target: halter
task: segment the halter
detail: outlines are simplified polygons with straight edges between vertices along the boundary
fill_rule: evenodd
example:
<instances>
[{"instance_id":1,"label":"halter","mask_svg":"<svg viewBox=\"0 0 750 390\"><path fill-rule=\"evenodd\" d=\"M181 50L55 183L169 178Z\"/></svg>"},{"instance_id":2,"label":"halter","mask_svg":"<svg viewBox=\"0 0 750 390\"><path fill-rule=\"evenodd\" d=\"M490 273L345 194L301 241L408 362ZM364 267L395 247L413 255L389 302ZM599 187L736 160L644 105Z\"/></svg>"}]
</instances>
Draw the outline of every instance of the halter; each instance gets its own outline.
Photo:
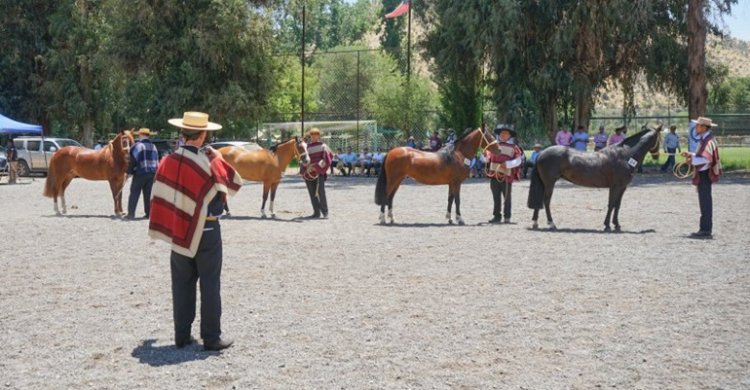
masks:
<instances>
[{"instance_id":1,"label":"halter","mask_svg":"<svg viewBox=\"0 0 750 390\"><path fill-rule=\"evenodd\" d=\"M491 142L490 143L486 136L484 130L481 130L482 140L480 140L480 149L481 147L481 142L483 141L488 144L483 148L482 153L485 153L489 147L493 145L498 143L498 141L496 139Z\"/></svg>"}]
</instances>

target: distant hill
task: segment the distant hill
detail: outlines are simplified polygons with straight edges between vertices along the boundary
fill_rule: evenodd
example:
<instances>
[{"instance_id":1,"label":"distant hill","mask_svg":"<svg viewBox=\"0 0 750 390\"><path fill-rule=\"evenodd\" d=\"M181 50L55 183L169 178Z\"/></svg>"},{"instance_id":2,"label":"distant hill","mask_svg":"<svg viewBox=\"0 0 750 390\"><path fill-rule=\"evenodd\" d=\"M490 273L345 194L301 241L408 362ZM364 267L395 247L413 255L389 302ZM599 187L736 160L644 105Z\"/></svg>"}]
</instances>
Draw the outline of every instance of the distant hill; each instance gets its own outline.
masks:
<instances>
[{"instance_id":1,"label":"distant hill","mask_svg":"<svg viewBox=\"0 0 750 390\"><path fill-rule=\"evenodd\" d=\"M707 61L711 63L719 63L728 67L730 77L750 77L750 42L731 38L710 37L707 47ZM655 93L649 90L642 80L636 87L636 101L639 115L660 114L683 112L687 111L686 107L678 106L676 98L660 93ZM600 91L600 100L595 104L596 110L594 116L615 116L620 114L623 103L623 97L618 86L611 86Z\"/></svg>"}]
</instances>

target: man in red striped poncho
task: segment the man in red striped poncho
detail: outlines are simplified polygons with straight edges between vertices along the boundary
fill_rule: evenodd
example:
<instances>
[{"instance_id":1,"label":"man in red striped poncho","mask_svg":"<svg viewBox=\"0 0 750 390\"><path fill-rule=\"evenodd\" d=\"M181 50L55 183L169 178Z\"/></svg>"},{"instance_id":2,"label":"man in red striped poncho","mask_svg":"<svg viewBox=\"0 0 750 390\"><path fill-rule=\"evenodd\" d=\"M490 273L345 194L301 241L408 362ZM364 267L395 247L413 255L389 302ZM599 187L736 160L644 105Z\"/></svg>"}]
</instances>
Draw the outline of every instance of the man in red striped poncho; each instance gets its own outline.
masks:
<instances>
[{"instance_id":1,"label":"man in red striped poncho","mask_svg":"<svg viewBox=\"0 0 750 390\"><path fill-rule=\"evenodd\" d=\"M701 216L700 215L699 232L691 233L690 238L707 239L712 238L712 211L713 207L712 194L712 184L718 181L723 171L721 166L718 146L710 130L711 128L716 126L710 118L701 117L692 121L696 126L697 138L701 141L695 153L687 152L683 152L682 156L687 158L687 163L696 166L692 183L697 186Z\"/></svg>"},{"instance_id":2,"label":"man in red striped poncho","mask_svg":"<svg viewBox=\"0 0 750 390\"><path fill-rule=\"evenodd\" d=\"M327 145L320 140L320 130L316 128L312 128L309 132L310 142L307 146L309 157L309 164L300 166L300 172L305 180L308 191L313 208L313 214L306 218L321 218L326 219L329 213L325 189L325 182L327 178L327 172L332 162L333 155Z\"/></svg>"},{"instance_id":3,"label":"man in red striped poncho","mask_svg":"<svg viewBox=\"0 0 750 390\"><path fill-rule=\"evenodd\" d=\"M222 261L222 242L218 217L222 214L227 195L234 195L241 187L241 178L218 152L209 147L201 149L208 132L221 129L221 125L209 122L207 113L185 112L183 118L170 119L169 123L180 128L186 144L162 160L156 173L152 194L149 233L152 238L163 240L171 244L171 270L175 340L176 347L181 348L196 342L190 333L196 310L196 282L200 279L201 301L201 336L206 350L220 350L230 346L232 341L221 337L220 317L221 313L220 280Z\"/></svg>"}]
</instances>

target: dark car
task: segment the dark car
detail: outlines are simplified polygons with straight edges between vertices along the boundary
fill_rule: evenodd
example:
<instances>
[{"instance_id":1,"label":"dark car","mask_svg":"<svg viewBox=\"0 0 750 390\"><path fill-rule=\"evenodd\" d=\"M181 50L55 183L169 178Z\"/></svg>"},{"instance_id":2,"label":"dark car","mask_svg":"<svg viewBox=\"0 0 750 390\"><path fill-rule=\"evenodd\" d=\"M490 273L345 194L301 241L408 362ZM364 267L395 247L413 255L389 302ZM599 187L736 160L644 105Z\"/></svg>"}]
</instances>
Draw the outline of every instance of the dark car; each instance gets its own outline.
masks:
<instances>
[{"instance_id":1,"label":"dark car","mask_svg":"<svg viewBox=\"0 0 750 390\"><path fill-rule=\"evenodd\" d=\"M172 146L171 141L163 139L151 139L151 141L156 147L159 154L159 160L170 154L174 151Z\"/></svg>"}]
</instances>

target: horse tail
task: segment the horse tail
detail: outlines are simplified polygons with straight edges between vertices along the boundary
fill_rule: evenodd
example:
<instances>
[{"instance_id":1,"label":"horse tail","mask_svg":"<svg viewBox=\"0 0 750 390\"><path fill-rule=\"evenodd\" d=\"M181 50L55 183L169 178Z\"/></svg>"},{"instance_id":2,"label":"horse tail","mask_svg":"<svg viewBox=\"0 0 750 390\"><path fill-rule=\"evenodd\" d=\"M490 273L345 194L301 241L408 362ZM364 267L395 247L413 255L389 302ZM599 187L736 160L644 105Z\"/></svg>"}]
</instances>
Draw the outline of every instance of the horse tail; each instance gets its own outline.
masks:
<instances>
[{"instance_id":1,"label":"horse tail","mask_svg":"<svg viewBox=\"0 0 750 390\"><path fill-rule=\"evenodd\" d=\"M376 186L375 193L375 204L382 206L387 205L387 200L386 191L387 185L386 162L388 158L388 152L384 158L379 174L378 179Z\"/></svg>"},{"instance_id":2,"label":"horse tail","mask_svg":"<svg viewBox=\"0 0 750 390\"><path fill-rule=\"evenodd\" d=\"M43 192L43 196L53 198L57 197L56 182L56 166L54 156L50 161L46 178Z\"/></svg>"},{"instance_id":3,"label":"horse tail","mask_svg":"<svg viewBox=\"0 0 750 390\"><path fill-rule=\"evenodd\" d=\"M539 173L539 160L537 157L537 163L532 172L527 204L528 208L533 209L540 209L544 207L543 204L544 199L545 187L544 182L543 182Z\"/></svg>"}]
</instances>

